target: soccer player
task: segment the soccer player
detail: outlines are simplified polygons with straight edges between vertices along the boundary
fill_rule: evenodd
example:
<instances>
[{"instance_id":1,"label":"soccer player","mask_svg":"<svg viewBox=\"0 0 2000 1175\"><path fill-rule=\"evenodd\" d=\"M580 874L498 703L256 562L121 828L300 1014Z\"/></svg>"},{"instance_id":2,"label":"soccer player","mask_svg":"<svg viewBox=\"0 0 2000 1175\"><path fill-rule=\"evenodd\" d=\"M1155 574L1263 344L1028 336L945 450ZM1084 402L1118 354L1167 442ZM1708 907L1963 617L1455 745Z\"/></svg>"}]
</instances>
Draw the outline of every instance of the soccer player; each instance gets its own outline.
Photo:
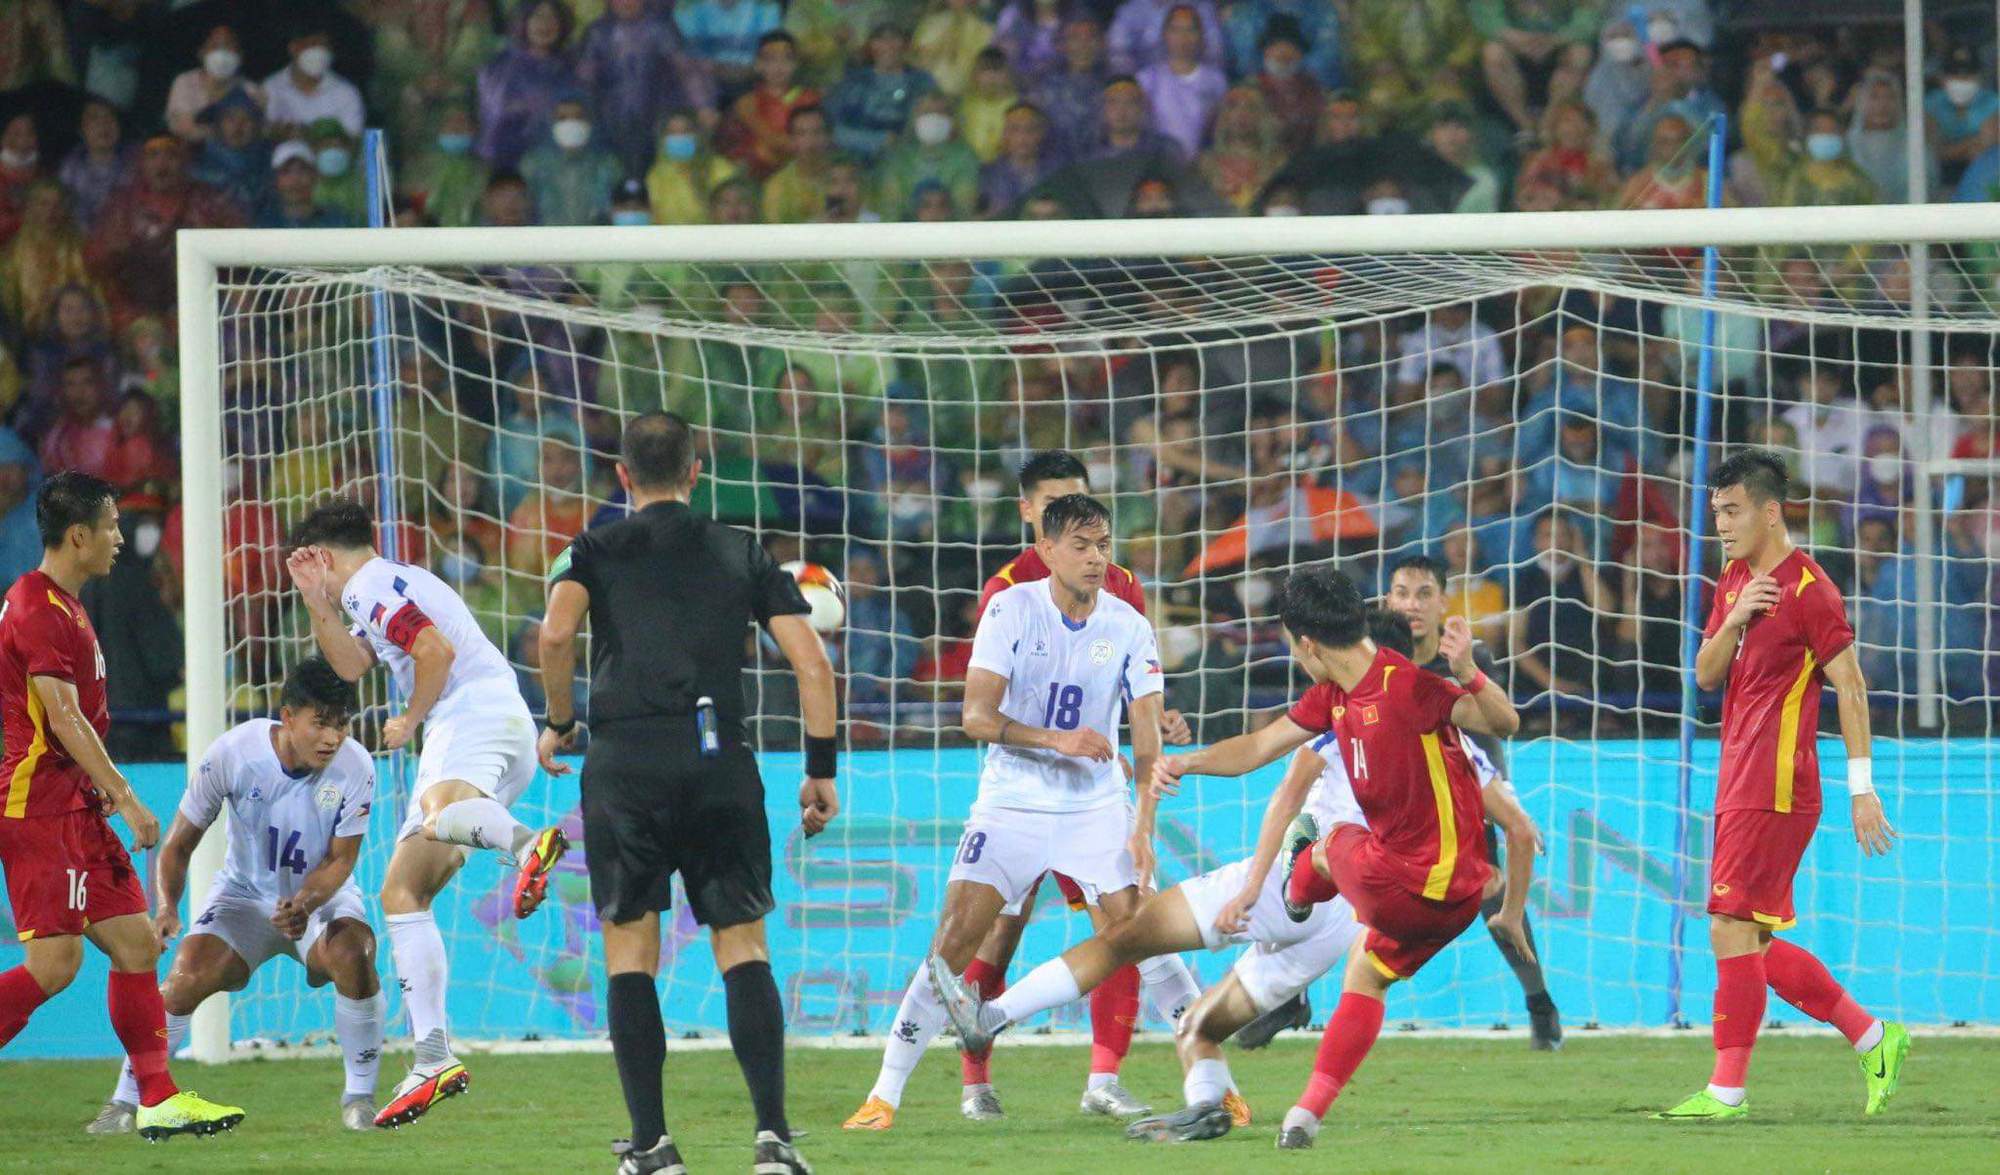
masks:
<instances>
[{"instance_id":1,"label":"soccer player","mask_svg":"<svg viewBox=\"0 0 2000 1175\"><path fill-rule=\"evenodd\" d=\"M44 550L42 563L13 583L0 610L0 721L4 721L4 755L0 755L0 866L26 960L0 975L0 1049L22 1030L36 1009L71 983L81 965L85 938L110 958L107 989L108 1016L136 1077L136 1130L151 1142L180 1133L205 1135L232 1128L245 1117L242 1108L212 1103L176 1086L169 1073L165 1013L155 971L160 946L131 857L107 821L110 814L122 816L141 850L158 841L159 824L110 759L101 740L109 728L103 655L78 594L88 580L108 573L122 544L115 490L107 481L67 470L47 479L37 492L36 515Z\"/></svg>"},{"instance_id":2,"label":"soccer player","mask_svg":"<svg viewBox=\"0 0 2000 1175\"><path fill-rule=\"evenodd\" d=\"M1390 985L1411 976L1478 917L1489 870L1481 834L1484 816L1479 783L1460 732L1511 736L1520 720L1504 692L1475 667L1469 625L1461 617L1447 620L1440 647L1458 684L1417 668L1409 659L1368 639L1365 605L1351 580L1333 569L1295 571L1285 586L1280 614L1295 660L1316 683L1277 722L1185 756L1162 757L1154 766L1155 788L1172 795L1184 774L1241 775L1316 736L1331 731L1367 825L1339 821L1321 841L1314 820L1302 813L1287 844L1285 908L1296 921L1311 917L1313 904L1344 897L1368 931L1348 957L1341 1000L1325 1029L1310 1084L1280 1126L1279 1149L1309 1149L1329 1106L1378 1037ZM1506 829L1509 879L1502 909L1488 921L1531 957L1521 922L1535 851L1531 830L1523 823Z\"/></svg>"},{"instance_id":3,"label":"soccer player","mask_svg":"<svg viewBox=\"0 0 2000 1175\"><path fill-rule=\"evenodd\" d=\"M1138 908L1139 886L1153 874L1151 803L1143 794L1135 823L1115 742L1121 704L1128 695L1133 751L1142 780L1160 751L1163 679L1153 633L1145 616L1103 588L1110 565L1109 511L1087 495L1073 493L1046 504L1036 550L1050 577L1008 588L991 599L978 624L967 676L962 719L967 736L988 745L978 793L956 853L940 923L930 949L955 974L962 973L1003 909L1021 901L1047 870L1063 873L1115 924ZM865 1103L844 1123L847 1129L889 1130L909 1075L947 1017L924 966L918 967L901 1002L877 1080Z\"/></svg>"},{"instance_id":4,"label":"soccer player","mask_svg":"<svg viewBox=\"0 0 2000 1175\"><path fill-rule=\"evenodd\" d=\"M1092 1054L1086 1089L1080 1103L1081 1111L1125 1118L1143 1114L1150 1108L1130 1094L1117 1079L1138 1021L1141 983L1157 1013L1172 1022L1199 987L1177 954L1148 960L1143 967L1124 967L1091 993ZM1033 453L1018 470L1020 518L1039 542L1043 509L1057 497L1090 493L1087 468L1075 455L1061 449ZM1022 901L1020 910L1003 910L966 973L967 981L989 999L1005 991L1005 976L1035 903L1039 881ZM985 1053L965 1052L961 1057L963 1088L961 1110L967 1118L983 1121L1003 1116L998 1096L991 1083L989 1061ZM995 595L1011 586L1047 578L1049 570L1032 542L1020 555L1003 566L985 583L978 611L982 616ZM1131 605L1143 616L1147 611L1143 589L1132 572L1112 562L1105 573L1104 590ZM1080 888L1060 872L1053 877L1072 910L1089 912L1095 929L1103 929L1101 914L1087 903ZM1187 721L1178 711L1164 710L1162 731L1165 742L1179 746L1192 740Z\"/></svg>"},{"instance_id":5,"label":"soccer player","mask_svg":"<svg viewBox=\"0 0 2000 1175\"><path fill-rule=\"evenodd\" d=\"M1409 659L1439 676L1450 673L1449 667L1439 650L1445 616L1446 569L1439 561L1424 555L1410 555L1392 564L1384 603L1407 619L1415 645ZM1516 950L1510 938L1489 928L1492 938L1523 989L1530 1020L1532 1049L1551 1051L1561 1049L1563 1039L1559 1013L1548 991L1539 959ZM1506 788L1506 755L1503 741L1486 735L1472 735L1472 740L1502 775L1501 786ZM1504 877L1497 870L1487 887L1480 913L1488 920L1500 910L1504 896ZM1490 818L1484 830L1489 860L1500 861L1499 829ZM1473 643L1474 662L1479 671L1492 676L1498 672L1481 642ZM1521 932L1532 950L1534 937L1524 914ZM1489 818L1495 806L1488 804Z\"/></svg>"},{"instance_id":6,"label":"soccer player","mask_svg":"<svg viewBox=\"0 0 2000 1175\"><path fill-rule=\"evenodd\" d=\"M439 1102L465 1090L470 1076L451 1050L445 1013L449 964L430 906L474 848L493 849L518 865L513 907L517 918L529 915L545 896L548 875L568 847L559 827L536 831L514 819L508 810L536 775L535 727L510 665L486 637L459 596L426 569L384 558L375 551L373 518L358 502L336 498L315 508L297 525L287 563L322 654L343 679L354 682L380 661L388 665L405 708L381 728L383 749L401 749L423 727L425 736L408 811L385 875L381 898L397 972L409 1014L415 1051L413 1066L376 1118L376 1126L397 1127L415 1121Z\"/></svg>"},{"instance_id":7,"label":"soccer player","mask_svg":"<svg viewBox=\"0 0 2000 1175\"><path fill-rule=\"evenodd\" d=\"M1783 510L1789 483L1784 463L1773 453L1751 449L1730 456L1710 476L1711 503L1725 563L1695 662L1696 681L1704 689L1725 689L1708 914L1717 970L1712 1029L1716 1059L1709 1086L1657 1117L1676 1121L1736 1119L1748 1114L1745 1078L1770 988L1807 1015L1840 1029L1859 1055L1866 1091L1864 1113L1878 1114L1896 1092L1911 1039L1902 1025L1877 1019L1855 1002L1814 955L1773 935L1796 925L1792 888L1797 869L1816 827L1822 804L1816 738L1823 685L1834 688L1846 754L1852 828L1865 855L1886 854L1896 836L1873 789L1867 695L1840 594L1827 572L1789 540Z\"/></svg>"},{"instance_id":8,"label":"soccer player","mask_svg":"<svg viewBox=\"0 0 2000 1175\"><path fill-rule=\"evenodd\" d=\"M164 942L180 934L179 906L190 860L203 835L226 806L229 813L227 861L204 908L179 944L162 990L169 1048L179 1047L195 1008L217 991L241 991L264 961L283 954L304 966L308 985L335 987L335 1030L346 1068L339 1120L350 1130L371 1130L383 1027L373 937L353 875L368 821L375 779L372 758L346 731L358 704L356 689L315 656L293 667L281 686L279 716L246 721L215 740L194 775L158 857L155 926ZM128 1062L111 1099L87 1129L95 1135L131 1131L139 1092L137 1080Z\"/></svg>"}]
</instances>

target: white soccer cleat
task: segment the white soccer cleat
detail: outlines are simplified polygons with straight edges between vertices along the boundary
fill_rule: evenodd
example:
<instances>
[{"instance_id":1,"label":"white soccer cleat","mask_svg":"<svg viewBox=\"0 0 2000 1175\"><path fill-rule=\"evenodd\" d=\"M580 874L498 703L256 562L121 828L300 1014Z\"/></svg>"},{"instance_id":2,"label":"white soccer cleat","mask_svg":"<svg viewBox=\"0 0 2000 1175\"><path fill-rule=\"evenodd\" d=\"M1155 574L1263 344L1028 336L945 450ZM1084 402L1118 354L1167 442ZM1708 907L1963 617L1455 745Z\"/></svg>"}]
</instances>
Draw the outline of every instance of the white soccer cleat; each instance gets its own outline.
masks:
<instances>
[{"instance_id":1,"label":"white soccer cleat","mask_svg":"<svg viewBox=\"0 0 2000 1175\"><path fill-rule=\"evenodd\" d=\"M359 1132L367 1132L375 1129L374 1120L377 1111L371 1098L357 1097L343 1102L340 1112L341 1123L344 1129Z\"/></svg>"},{"instance_id":2,"label":"white soccer cleat","mask_svg":"<svg viewBox=\"0 0 2000 1175\"><path fill-rule=\"evenodd\" d=\"M135 1130L137 1108L135 1104L114 1100L106 1103L95 1117L84 1127L88 1135L114 1135L131 1133Z\"/></svg>"},{"instance_id":3,"label":"white soccer cleat","mask_svg":"<svg viewBox=\"0 0 2000 1175\"><path fill-rule=\"evenodd\" d=\"M1143 1117L1151 1112L1151 1106L1141 1102L1116 1080L1085 1091L1080 1102L1080 1112L1122 1119Z\"/></svg>"},{"instance_id":4,"label":"white soccer cleat","mask_svg":"<svg viewBox=\"0 0 2000 1175\"><path fill-rule=\"evenodd\" d=\"M927 972L932 987L959 1037L961 1050L977 1057L991 1048L996 1033L984 1026L986 1007L977 990L966 984L960 976L954 974L942 958L932 954L926 961Z\"/></svg>"},{"instance_id":5,"label":"white soccer cleat","mask_svg":"<svg viewBox=\"0 0 2000 1175\"><path fill-rule=\"evenodd\" d=\"M989 1121L1003 1119L1005 1115L996 1092L990 1084L964 1086L964 1096L961 1103L961 1112L964 1118L973 1121Z\"/></svg>"}]
</instances>

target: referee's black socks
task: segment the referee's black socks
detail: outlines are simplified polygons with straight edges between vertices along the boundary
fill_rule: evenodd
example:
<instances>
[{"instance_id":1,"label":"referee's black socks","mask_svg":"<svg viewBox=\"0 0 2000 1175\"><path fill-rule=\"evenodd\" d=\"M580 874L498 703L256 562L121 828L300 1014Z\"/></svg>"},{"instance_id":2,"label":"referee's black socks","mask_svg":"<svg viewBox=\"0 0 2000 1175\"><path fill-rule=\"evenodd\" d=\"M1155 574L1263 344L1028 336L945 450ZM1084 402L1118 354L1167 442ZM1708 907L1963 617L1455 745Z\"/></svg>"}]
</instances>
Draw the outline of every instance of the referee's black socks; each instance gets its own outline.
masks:
<instances>
[{"instance_id":1,"label":"referee's black socks","mask_svg":"<svg viewBox=\"0 0 2000 1175\"><path fill-rule=\"evenodd\" d=\"M631 1141L636 1152L650 1149L666 1132L663 1113L662 1074L666 1050L664 1028L654 978L641 970L616 974L609 976L607 1020L616 1064L631 1123Z\"/></svg>"},{"instance_id":2,"label":"referee's black socks","mask_svg":"<svg viewBox=\"0 0 2000 1175\"><path fill-rule=\"evenodd\" d=\"M784 1106L784 1023L781 999L768 961L750 961L735 966L723 975L726 992L728 1023L732 1046L750 1092L759 1131L771 1131L786 1142L791 1139Z\"/></svg>"}]
</instances>

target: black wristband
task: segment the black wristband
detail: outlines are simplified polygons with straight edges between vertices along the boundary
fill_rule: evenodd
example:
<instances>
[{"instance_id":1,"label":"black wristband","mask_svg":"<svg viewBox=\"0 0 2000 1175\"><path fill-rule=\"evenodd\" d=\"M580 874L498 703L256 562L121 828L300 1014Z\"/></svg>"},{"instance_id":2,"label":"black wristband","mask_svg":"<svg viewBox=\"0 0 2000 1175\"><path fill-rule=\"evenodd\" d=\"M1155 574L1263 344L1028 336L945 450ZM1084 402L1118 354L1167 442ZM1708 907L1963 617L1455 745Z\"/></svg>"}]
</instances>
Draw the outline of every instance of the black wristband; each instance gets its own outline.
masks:
<instances>
[{"instance_id":1,"label":"black wristband","mask_svg":"<svg viewBox=\"0 0 2000 1175\"><path fill-rule=\"evenodd\" d=\"M578 720L574 716L569 721L561 723L550 721L546 722L547 728L560 737L565 737L573 731L578 724Z\"/></svg>"},{"instance_id":2,"label":"black wristband","mask_svg":"<svg viewBox=\"0 0 2000 1175\"><path fill-rule=\"evenodd\" d=\"M805 773L808 778L819 779L830 779L836 776L837 766L836 755L837 737L820 737L807 735L804 740L805 750Z\"/></svg>"}]
</instances>

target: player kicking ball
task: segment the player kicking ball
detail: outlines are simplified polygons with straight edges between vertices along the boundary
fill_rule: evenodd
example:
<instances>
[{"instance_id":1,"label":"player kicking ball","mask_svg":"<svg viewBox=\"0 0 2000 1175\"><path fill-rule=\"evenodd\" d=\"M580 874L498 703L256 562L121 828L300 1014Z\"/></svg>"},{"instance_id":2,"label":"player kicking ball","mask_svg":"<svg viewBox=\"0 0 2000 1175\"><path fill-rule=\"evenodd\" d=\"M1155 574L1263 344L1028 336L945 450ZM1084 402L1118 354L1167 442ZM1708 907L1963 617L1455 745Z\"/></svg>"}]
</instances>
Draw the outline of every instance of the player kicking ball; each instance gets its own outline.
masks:
<instances>
[{"instance_id":1,"label":"player kicking ball","mask_svg":"<svg viewBox=\"0 0 2000 1175\"><path fill-rule=\"evenodd\" d=\"M404 1126L468 1087L470 1075L451 1050L446 1013L448 963L431 906L474 848L496 851L518 867L513 912L524 919L542 903L551 872L569 847L559 827L535 831L507 811L536 775L536 730L511 666L484 634L460 597L426 569L380 557L374 548L374 519L357 501L334 499L313 509L295 529L287 567L309 613L318 649L343 680L356 681L377 663L387 663L405 705L402 713L382 726L382 748L399 750L423 727L425 736L406 817L386 872L381 897L394 960L410 1018L415 1054L413 1067L374 1120L382 1128Z\"/></svg>"},{"instance_id":2,"label":"player kicking ball","mask_svg":"<svg viewBox=\"0 0 2000 1175\"><path fill-rule=\"evenodd\" d=\"M375 779L372 758L346 731L358 704L357 692L322 659L313 657L292 668L282 683L279 718L250 720L225 733L210 748L194 775L158 858L155 924L163 942L180 934L179 906L190 860L204 833L227 808L228 856L205 907L179 944L162 990L170 1052L183 1041L193 1010L216 991L242 991L262 963L282 955L304 966L309 987L335 987L335 1030L346 1070L339 1119L350 1130L371 1130L383 1027L374 940L353 875L368 822ZM133 1129L139 1086L128 1060L115 1093L86 1131L93 1134L125 1133Z\"/></svg>"},{"instance_id":3,"label":"player kicking ball","mask_svg":"<svg viewBox=\"0 0 2000 1175\"><path fill-rule=\"evenodd\" d=\"M1708 913L1717 970L1712 1029L1716 1060L1708 1086L1657 1117L1676 1122L1738 1119L1747 1115L1746 1076L1770 988L1811 1018L1836 1026L1858 1054L1866 1091L1864 1114L1877 1115L1897 1091L1911 1039L1902 1025L1877 1019L1859 1005L1811 953L1773 935L1796 925L1792 885L1822 808L1816 738L1822 686L1834 687L1847 759L1852 828L1865 856L1887 854L1896 836L1873 789L1867 692L1840 593L1825 570L1789 540L1782 510L1789 486L1783 461L1769 452L1748 449L1725 460L1710 477L1711 503L1725 563L1694 668L1702 689L1725 688Z\"/></svg>"},{"instance_id":4,"label":"player kicking ball","mask_svg":"<svg viewBox=\"0 0 2000 1175\"><path fill-rule=\"evenodd\" d=\"M1141 881L1152 874L1151 830L1144 812L1135 827L1116 744L1121 704L1128 696L1134 758L1142 780L1160 752L1163 678L1148 618L1102 588L1110 562L1109 512L1101 502L1074 493L1047 504L1037 549L1051 576L1009 588L993 598L978 623L967 675L962 722L968 736L988 745L978 793L957 850L931 952L955 975L962 974L1003 909L1020 901L1049 870L1067 875L1114 925L1138 910ZM901 1001L875 1086L846 1129L890 1129L905 1085L931 1039L948 1019L925 966L919 966Z\"/></svg>"}]
</instances>

